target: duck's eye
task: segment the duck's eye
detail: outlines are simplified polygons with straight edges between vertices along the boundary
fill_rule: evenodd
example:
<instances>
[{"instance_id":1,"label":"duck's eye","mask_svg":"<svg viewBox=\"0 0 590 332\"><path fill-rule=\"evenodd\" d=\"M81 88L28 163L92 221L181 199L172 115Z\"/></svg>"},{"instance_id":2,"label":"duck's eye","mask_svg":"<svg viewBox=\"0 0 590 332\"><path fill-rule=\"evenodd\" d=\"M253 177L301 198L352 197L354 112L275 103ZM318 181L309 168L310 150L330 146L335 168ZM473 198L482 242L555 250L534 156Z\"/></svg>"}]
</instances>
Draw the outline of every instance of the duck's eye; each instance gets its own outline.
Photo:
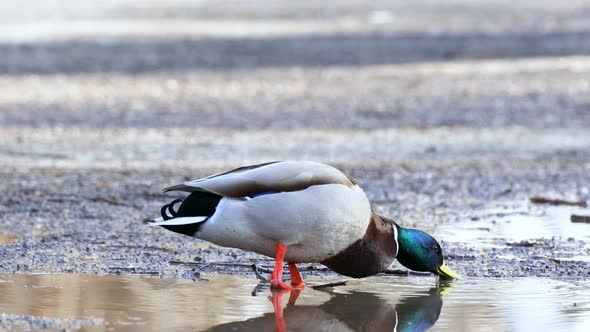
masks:
<instances>
[{"instance_id":1,"label":"duck's eye","mask_svg":"<svg viewBox=\"0 0 590 332\"><path fill-rule=\"evenodd\" d=\"M441 247L439 245L435 245L434 244L433 249L437 254L441 253Z\"/></svg>"}]
</instances>

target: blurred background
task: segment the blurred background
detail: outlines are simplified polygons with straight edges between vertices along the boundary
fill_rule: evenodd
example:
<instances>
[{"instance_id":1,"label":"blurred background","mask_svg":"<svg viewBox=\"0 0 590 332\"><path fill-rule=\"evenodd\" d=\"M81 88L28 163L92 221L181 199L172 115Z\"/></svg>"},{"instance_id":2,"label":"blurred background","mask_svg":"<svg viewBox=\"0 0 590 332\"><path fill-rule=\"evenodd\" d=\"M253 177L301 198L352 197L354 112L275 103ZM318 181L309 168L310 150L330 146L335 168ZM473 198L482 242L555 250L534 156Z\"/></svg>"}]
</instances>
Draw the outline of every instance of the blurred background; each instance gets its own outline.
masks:
<instances>
[{"instance_id":1,"label":"blurred background","mask_svg":"<svg viewBox=\"0 0 590 332\"><path fill-rule=\"evenodd\" d=\"M170 260L192 261L196 254L204 260L229 259L254 260L261 257L235 250L206 247L166 231L142 228L140 220L158 215L161 204L176 195L159 193L162 187L241 165L284 159L308 159L333 164L358 179L379 212L392 216L403 225L418 227L444 239L449 264L462 275L473 277L590 277L590 231L587 225L570 223L571 210L546 210L528 204L529 197L538 195L587 202L590 192L590 2L537 0L297 1L102 0L0 1L0 273L20 272L159 275L164 277L197 278L191 269L171 266ZM544 245L528 249L508 244L531 240ZM250 273L228 268L221 273ZM218 271L209 266L204 272Z\"/></svg>"},{"instance_id":2,"label":"blurred background","mask_svg":"<svg viewBox=\"0 0 590 332\"><path fill-rule=\"evenodd\" d=\"M110 167L215 167L280 159L312 159L341 164L389 163L410 158L443 158L468 151L470 158L480 153L538 151L578 148L588 143L587 127L590 122L589 66L590 38L590 6L586 0L558 4L552 1L415 1L329 1L318 3L307 1L104 1L88 3L68 0L44 1L25 0L0 4L0 122L2 133L0 156L8 166Z\"/></svg>"},{"instance_id":3,"label":"blurred background","mask_svg":"<svg viewBox=\"0 0 590 332\"><path fill-rule=\"evenodd\" d=\"M134 0L87 2L65 0L43 1L26 0L0 3L0 158L6 219L31 209L51 214L42 220L63 218L64 208L19 206L56 196L110 197L145 209L124 211L119 217L128 221L155 210L158 188L227 168L279 159L308 159L335 164L361 180L373 200L382 200L384 212L429 224L437 215L425 210L442 205L457 208L480 206L499 198L513 201L540 194L587 200L590 138L590 4L586 1L415 1L410 4L404 1L260 1ZM96 212L80 214L73 210L71 216L105 219Z\"/></svg>"}]
</instances>

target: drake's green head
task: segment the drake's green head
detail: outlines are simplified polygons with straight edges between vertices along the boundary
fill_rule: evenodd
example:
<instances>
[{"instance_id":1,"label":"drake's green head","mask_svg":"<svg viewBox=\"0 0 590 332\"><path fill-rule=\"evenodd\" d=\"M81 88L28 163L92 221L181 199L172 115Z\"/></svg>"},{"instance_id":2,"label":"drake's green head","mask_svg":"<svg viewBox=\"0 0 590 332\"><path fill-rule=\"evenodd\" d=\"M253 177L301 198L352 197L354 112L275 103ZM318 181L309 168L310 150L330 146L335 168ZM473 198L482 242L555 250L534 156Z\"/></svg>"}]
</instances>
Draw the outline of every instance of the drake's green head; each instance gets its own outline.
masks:
<instances>
[{"instance_id":1,"label":"drake's green head","mask_svg":"<svg viewBox=\"0 0 590 332\"><path fill-rule=\"evenodd\" d=\"M442 253L442 249L440 245L433 237L426 233L415 229L408 229L396 225L398 232L398 241L399 247L397 256L397 260L404 266L414 271L431 272L444 278L457 279L459 278L457 274L453 272L450 268L446 266Z\"/></svg>"}]
</instances>

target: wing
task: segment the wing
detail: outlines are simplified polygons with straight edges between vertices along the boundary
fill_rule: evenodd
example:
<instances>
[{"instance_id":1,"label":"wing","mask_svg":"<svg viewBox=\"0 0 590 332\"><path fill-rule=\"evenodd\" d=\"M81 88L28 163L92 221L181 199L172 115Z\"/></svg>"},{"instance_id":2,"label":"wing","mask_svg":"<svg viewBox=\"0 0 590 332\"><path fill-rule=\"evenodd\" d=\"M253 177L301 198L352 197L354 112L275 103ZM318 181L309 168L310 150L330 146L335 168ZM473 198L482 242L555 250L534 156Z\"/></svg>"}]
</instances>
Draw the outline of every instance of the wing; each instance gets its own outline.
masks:
<instances>
[{"instance_id":1,"label":"wing","mask_svg":"<svg viewBox=\"0 0 590 332\"><path fill-rule=\"evenodd\" d=\"M204 178L165 188L163 192L174 191L184 191L188 192L199 191L209 192L228 197L242 197L251 196L267 192L285 192L302 190L313 185L330 184L341 184L350 187L357 185L355 181L334 167L319 163L307 161L282 161L242 167L227 172L215 174Z\"/></svg>"}]
</instances>

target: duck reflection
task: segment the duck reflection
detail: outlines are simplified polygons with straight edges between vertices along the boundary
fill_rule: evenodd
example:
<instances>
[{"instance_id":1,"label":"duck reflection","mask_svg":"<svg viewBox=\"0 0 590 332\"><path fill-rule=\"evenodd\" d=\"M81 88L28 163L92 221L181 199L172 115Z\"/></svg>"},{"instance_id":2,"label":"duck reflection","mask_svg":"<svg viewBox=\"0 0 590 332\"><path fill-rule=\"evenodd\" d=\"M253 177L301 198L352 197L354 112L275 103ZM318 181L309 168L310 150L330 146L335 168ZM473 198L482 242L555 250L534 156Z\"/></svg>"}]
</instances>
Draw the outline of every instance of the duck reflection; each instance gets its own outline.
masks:
<instances>
[{"instance_id":1,"label":"duck reflection","mask_svg":"<svg viewBox=\"0 0 590 332\"><path fill-rule=\"evenodd\" d=\"M404 297L395 306L372 293L359 292L341 293L328 292L331 296L330 300L318 306L300 306L294 305L301 290L291 290L273 291L269 299L273 303L274 313L268 313L262 316L244 321L224 324L213 327L207 331L270 331L274 330L278 332L289 331L370 331L425 331L436 323L442 307L444 297L450 286L446 285L440 285L430 289L426 294ZM283 309L283 296L289 292L289 298L287 306Z\"/></svg>"}]
</instances>

